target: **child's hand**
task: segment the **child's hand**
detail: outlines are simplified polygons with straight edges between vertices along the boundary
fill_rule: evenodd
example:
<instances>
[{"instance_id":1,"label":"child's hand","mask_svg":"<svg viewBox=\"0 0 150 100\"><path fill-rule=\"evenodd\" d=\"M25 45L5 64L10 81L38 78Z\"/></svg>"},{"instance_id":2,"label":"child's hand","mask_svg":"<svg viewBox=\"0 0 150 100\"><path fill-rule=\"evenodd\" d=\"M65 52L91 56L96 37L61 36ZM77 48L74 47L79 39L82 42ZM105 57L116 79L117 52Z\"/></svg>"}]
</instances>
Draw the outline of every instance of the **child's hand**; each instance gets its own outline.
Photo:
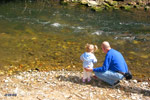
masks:
<instances>
[{"instance_id":1,"label":"child's hand","mask_svg":"<svg viewBox=\"0 0 150 100\"><path fill-rule=\"evenodd\" d=\"M85 68L86 71L91 72L93 71L93 68Z\"/></svg>"}]
</instances>

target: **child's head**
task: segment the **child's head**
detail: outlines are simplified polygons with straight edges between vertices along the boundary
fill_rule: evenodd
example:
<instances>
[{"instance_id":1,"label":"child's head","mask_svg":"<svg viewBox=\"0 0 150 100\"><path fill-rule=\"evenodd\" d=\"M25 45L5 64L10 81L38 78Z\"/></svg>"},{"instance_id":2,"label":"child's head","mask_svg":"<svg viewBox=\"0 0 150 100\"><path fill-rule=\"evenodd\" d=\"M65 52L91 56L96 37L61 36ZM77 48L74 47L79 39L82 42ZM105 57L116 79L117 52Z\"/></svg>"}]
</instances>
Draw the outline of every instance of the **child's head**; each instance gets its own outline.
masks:
<instances>
[{"instance_id":1,"label":"child's head","mask_svg":"<svg viewBox=\"0 0 150 100\"><path fill-rule=\"evenodd\" d=\"M85 46L86 52L94 52L98 50L98 47L96 45L90 44L87 43Z\"/></svg>"}]
</instances>

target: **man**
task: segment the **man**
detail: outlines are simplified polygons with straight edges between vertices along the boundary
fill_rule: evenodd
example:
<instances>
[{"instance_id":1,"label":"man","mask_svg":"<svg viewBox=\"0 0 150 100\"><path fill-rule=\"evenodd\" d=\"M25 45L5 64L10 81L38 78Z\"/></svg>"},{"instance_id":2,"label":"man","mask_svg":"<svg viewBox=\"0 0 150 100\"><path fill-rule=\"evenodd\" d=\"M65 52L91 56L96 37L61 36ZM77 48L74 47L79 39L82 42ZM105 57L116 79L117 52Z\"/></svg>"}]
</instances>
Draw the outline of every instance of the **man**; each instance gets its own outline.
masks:
<instances>
[{"instance_id":1,"label":"man","mask_svg":"<svg viewBox=\"0 0 150 100\"><path fill-rule=\"evenodd\" d=\"M126 63L124 58L121 53L111 48L110 44L108 43L110 42L104 41L101 46L102 49L105 54L106 52L105 60L102 67L94 68L85 68L86 71L90 71L90 72L94 71L96 76L97 77L102 80L113 86L114 85L115 85L120 82L118 81L122 79L123 79L124 75L124 74L128 72L128 67Z\"/></svg>"}]
</instances>

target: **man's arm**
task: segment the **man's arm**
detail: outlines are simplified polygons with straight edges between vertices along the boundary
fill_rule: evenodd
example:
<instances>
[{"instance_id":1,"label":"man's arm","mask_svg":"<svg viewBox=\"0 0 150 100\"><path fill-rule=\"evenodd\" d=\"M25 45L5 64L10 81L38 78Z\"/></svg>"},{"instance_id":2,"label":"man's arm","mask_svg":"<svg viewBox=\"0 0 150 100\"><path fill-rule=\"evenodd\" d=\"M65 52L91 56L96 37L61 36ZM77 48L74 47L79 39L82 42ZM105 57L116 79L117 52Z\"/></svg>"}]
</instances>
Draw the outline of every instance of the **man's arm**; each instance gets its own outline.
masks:
<instances>
[{"instance_id":1,"label":"man's arm","mask_svg":"<svg viewBox=\"0 0 150 100\"><path fill-rule=\"evenodd\" d=\"M95 68L88 68L84 70L88 71L93 72L91 71L98 72L104 72L108 70L110 65L111 60L111 56L106 55L105 60L103 66Z\"/></svg>"}]
</instances>

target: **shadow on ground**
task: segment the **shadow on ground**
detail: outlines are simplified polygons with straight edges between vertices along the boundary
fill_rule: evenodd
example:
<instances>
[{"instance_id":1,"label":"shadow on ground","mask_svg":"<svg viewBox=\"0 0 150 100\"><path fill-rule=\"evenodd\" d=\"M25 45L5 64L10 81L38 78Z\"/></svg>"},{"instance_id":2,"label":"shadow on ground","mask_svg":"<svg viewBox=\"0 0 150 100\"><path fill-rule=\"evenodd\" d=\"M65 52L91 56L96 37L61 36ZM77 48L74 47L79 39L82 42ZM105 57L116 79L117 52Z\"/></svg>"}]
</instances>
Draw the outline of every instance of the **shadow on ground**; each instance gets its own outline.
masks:
<instances>
[{"instance_id":1,"label":"shadow on ground","mask_svg":"<svg viewBox=\"0 0 150 100\"><path fill-rule=\"evenodd\" d=\"M63 81L67 81L72 82L77 84L86 85L96 86L101 88L105 88L118 89L124 90L125 92L132 93L143 94L145 96L150 96L150 90L141 89L140 87L128 86L124 86L119 84L115 86L111 86L104 82L100 80L94 79L90 80L92 81L88 83L86 82L87 83L83 83L81 78L77 76L66 76L68 77L61 75L57 77L58 80Z\"/></svg>"}]
</instances>

